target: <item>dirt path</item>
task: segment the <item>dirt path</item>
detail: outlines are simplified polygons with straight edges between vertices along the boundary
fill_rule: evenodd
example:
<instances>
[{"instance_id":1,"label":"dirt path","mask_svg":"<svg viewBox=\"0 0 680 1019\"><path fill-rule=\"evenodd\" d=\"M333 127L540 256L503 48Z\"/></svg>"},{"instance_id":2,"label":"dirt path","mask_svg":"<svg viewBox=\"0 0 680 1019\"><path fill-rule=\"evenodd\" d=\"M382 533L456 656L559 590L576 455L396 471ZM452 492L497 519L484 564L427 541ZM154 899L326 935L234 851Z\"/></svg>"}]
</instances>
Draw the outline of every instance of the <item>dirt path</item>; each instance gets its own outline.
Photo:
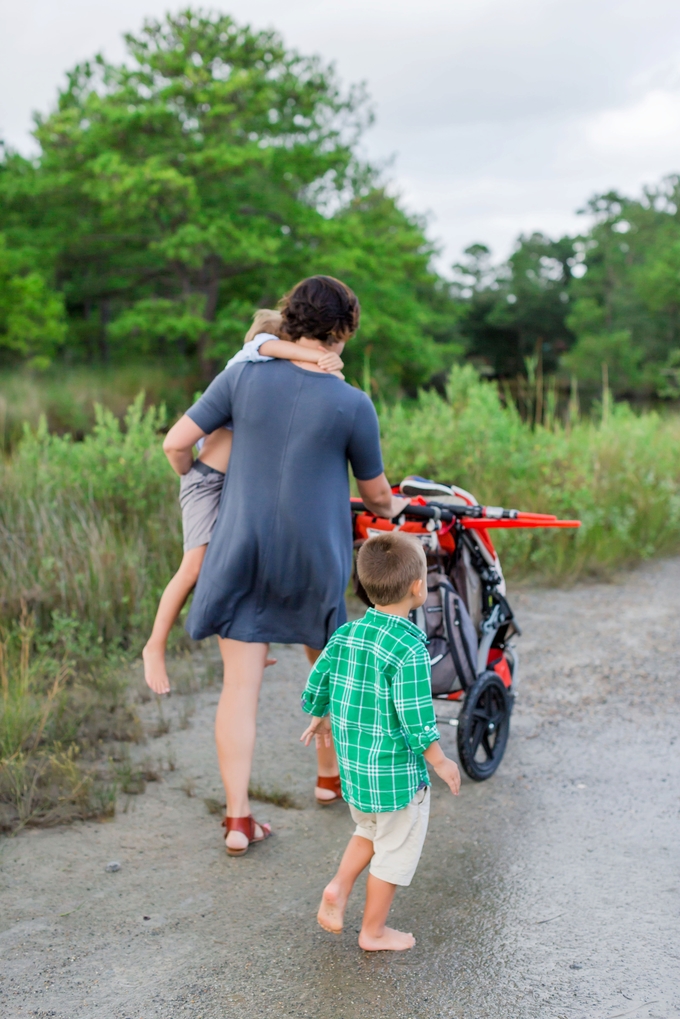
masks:
<instances>
[{"instance_id":1,"label":"dirt path","mask_svg":"<svg viewBox=\"0 0 680 1019\"><path fill-rule=\"evenodd\" d=\"M570 591L524 590L512 599L525 634L520 643L523 673L507 756L498 774L486 784L466 782L456 802L435 779L431 828L420 869L410 889L397 896L393 921L418 936L415 950L395 957L363 955L356 943L362 895L354 895L342 937L325 934L313 921L318 897L352 828L345 806L323 811L312 804L313 756L296 743L303 721L297 704L306 666L297 648L279 648L279 664L266 672L254 783L288 792L303 809L257 804L257 816L272 821L277 836L242 859L228 859L221 846L219 818L208 813L204 799L221 798L211 732L217 693L213 688L191 697L173 697L165 712L171 730L137 751L163 764L163 779L140 796L122 797L115 821L27 833L0 842L0 1016L117 1019L310 1016L319 1019L499 1019L680 1017L680 687L678 682L680 559L651 564L612 585L582 586ZM443 740L454 751L455 729L443 725ZM154 705L145 706L147 722L154 725ZM119 872L105 871L110 861L120 862Z\"/></svg>"}]
</instances>

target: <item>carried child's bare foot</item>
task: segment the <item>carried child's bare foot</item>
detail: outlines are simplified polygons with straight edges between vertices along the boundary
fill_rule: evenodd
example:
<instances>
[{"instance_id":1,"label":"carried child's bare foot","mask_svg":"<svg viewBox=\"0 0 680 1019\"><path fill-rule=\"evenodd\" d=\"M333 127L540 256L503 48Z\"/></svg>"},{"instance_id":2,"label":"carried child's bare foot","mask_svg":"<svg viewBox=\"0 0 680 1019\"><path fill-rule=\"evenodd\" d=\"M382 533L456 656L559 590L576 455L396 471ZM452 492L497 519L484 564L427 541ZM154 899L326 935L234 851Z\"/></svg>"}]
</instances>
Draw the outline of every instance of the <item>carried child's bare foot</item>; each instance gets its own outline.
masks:
<instances>
[{"instance_id":1,"label":"carried child's bare foot","mask_svg":"<svg viewBox=\"0 0 680 1019\"><path fill-rule=\"evenodd\" d=\"M412 948L416 942L412 934L403 932L387 927L385 927L381 936L377 937L368 935L362 930L360 933L358 941L360 947L366 951L403 951Z\"/></svg>"},{"instance_id":2,"label":"carried child's bare foot","mask_svg":"<svg viewBox=\"0 0 680 1019\"><path fill-rule=\"evenodd\" d=\"M273 665L277 663L277 659L275 658L267 657L265 661L265 667L268 667Z\"/></svg>"},{"instance_id":3,"label":"carried child's bare foot","mask_svg":"<svg viewBox=\"0 0 680 1019\"><path fill-rule=\"evenodd\" d=\"M147 644L144 648L142 654L144 666L144 675L146 683L153 692L159 695L170 694L170 686L165 664L165 656L163 651L155 648Z\"/></svg>"},{"instance_id":4,"label":"carried child's bare foot","mask_svg":"<svg viewBox=\"0 0 680 1019\"><path fill-rule=\"evenodd\" d=\"M343 927L343 919L348 895L343 894L339 882L334 880L329 883L324 890L317 916L318 923L326 930L332 933L340 934Z\"/></svg>"}]
</instances>

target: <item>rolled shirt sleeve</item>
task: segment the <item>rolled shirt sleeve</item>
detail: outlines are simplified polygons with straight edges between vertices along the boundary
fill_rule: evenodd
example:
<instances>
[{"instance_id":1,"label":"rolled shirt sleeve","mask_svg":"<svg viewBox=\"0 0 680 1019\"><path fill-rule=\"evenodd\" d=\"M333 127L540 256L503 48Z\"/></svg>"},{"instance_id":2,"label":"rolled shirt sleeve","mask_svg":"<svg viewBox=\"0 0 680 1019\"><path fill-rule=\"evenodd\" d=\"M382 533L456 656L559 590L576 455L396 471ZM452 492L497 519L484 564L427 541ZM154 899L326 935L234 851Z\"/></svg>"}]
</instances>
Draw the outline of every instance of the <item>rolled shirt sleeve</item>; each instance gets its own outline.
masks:
<instances>
[{"instance_id":1,"label":"rolled shirt sleeve","mask_svg":"<svg viewBox=\"0 0 680 1019\"><path fill-rule=\"evenodd\" d=\"M330 704L329 684L330 668L330 661L327 646L316 662L309 676L301 697L301 705L303 711L316 717L321 717L329 714Z\"/></svg>"},{"instance_id":2,"label":"rolled shirt sleeve","mask_svg":"<svg viewBox=\"0 0 680 1019\"><path fill-rule=\"evenodd\" d=\"M392 692L395 709L410 748L414 753L422 754L431 743L440 739L432 699L429 655L424 645L402 663L392 682Z\"/></svg>"},{"instance_id":3,"label":"rolled shirt sleeve","mask_svg":"<svg viewBox=\"0 0 680 1019\"><path fill-rule=\"evenodd\" d=\"M266 342L272 340L278 340L281 338L268 332L259 333L250 341L244 344L242 348L227 362L226 368L236 364L248 361L253 363L270 361L274 359L270 356L264 355L259 352L262 345Z\"/></svg>"}]
</instances>

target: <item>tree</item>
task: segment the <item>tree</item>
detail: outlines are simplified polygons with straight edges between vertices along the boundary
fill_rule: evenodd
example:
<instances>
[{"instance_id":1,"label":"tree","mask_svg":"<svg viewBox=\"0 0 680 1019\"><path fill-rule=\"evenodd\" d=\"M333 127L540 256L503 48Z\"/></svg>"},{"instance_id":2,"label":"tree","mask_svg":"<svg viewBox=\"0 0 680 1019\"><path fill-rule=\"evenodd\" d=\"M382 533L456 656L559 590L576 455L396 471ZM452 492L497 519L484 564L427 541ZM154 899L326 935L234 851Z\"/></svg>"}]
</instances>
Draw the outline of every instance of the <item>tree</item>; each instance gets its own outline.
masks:
<instances>
[{"instance_id":1,"label":"tree","mask_svg":"<svg viewBox=\"0 0 680 1019\"><path fill-rule=\"evenodd\" d=\"M348 348L351 370L359 371L365 346L386 384L414 387L450 361L455 352L446 318L454 311L445 287L429 266L433 252L420 225L378 187L375 172L355 157L355 144L370 115L362 89L342 92L332 69L286 48L276 32L256 32L224 15L187 10L162 22L148 21L138 36L127 35L128 63L115 67L100 56L73 69L54 113L38 119L35 134L42 152L36 165L11 154L0 172L1 224L12 244L48 251L58 288L63 292L70 319L69 346L78 356L197 355L207 378L241 341L255 307L272 305L298 278L319 271L352 278L365 305L361 341Z\"/></svg>"}]
</instances>

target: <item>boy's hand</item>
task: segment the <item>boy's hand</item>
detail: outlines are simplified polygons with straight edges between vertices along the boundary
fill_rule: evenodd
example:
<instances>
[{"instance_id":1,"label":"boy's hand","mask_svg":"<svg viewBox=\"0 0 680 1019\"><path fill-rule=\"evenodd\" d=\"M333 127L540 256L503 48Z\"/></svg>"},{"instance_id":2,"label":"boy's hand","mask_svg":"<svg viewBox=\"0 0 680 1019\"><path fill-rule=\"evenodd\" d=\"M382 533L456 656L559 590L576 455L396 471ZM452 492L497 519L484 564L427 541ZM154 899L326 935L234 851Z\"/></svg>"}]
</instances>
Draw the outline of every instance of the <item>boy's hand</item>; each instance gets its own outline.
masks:
<instances>
[{"instance_id":1,"label":"boy's hand","mask_svg":"<svg viewBox=\"0 0 680 1019\"><path fill-rule=\"evenodd\" d=\"M337 353L323 351L317 362L319 368L329 373L341 372L344 366L344 363Z\"/></svg>"},{"instance_id":2,"label":"boy's hand","mask_svg":"<svg viewBox=\"0 0 680 1019\"><path fill-rule=\"evenodd\" d=\"M434 766L434 769L437 774L448 786L453 795L458 795L460 790L461 778L459 769L455 762L445 757L443 761Z\"/></svg>"},{"instance_id":3,"label":"boy's hand","mask_svg":"<svg viewBox=\"0 0 680 1019\"><path fill-rule=\"evenodd\" d=\"M438 776L447 784L454 795L458 795L460 790L461 780L459 769L455 762L446 757L438 741L433 741L424 752L424 756L427 762L431 765Z\"/></svg>"},{"instance_id":4,"label":"boy's hand","mask_svg":"<svg viewBox=\"0 0 680 1019\"><path fill-rule=\"evenodd\" d=\"M314 736L317 747L323 744L327 747L332 746L331 735L331 729L329 715L325 716L313 716L309 725L300 738L300 742L303 742L305 746L308 746Z\"/></svg>"}]
</instances>

